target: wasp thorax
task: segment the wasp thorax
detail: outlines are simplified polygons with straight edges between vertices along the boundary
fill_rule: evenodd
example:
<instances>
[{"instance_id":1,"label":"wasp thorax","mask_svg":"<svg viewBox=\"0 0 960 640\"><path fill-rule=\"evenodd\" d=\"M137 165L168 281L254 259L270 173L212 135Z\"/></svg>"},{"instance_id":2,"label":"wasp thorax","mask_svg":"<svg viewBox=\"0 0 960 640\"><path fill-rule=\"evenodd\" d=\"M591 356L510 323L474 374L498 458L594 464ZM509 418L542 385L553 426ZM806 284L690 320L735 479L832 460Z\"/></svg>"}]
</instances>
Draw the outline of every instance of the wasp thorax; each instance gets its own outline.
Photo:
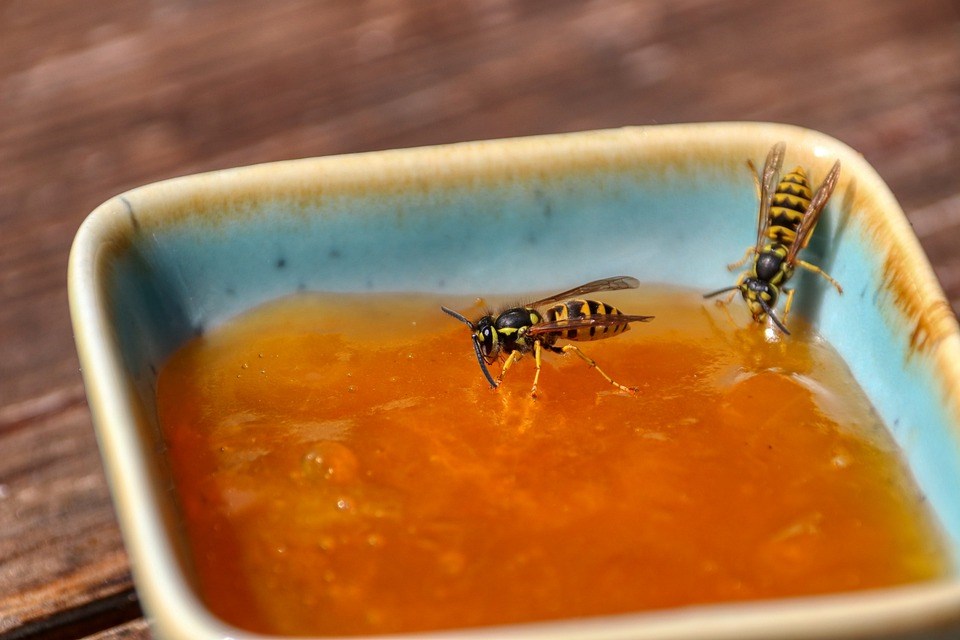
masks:
<instances>
[{"instance_id":1,"label":"wasp thorax","mask_svg":"<svg viewBox=\"0 0 960 640\"><path fill-rule=\"evenodd\" d=\"M519 330L525 327L529 327L541 321L541 315L535 310L521 307L506 310L498 316L495 323L497 330L503 332L513 330Z\"/></svg>"},{"instance_id":2,"label":"wasp thorax","mask_svg":"<svg viewBox=\"0 0 960 640\"><path fill-rule=\"evenodd\" d=\"M758 279L769 281L774 279L781 270L784 258L777 253L765 251L758 256L755 267L755 272Z\"/></svg>"},{"instance_id":3,"label":"wasp thorax","mask_svg":"<svg viewBox=\"0 0 960 640\"><path fill-rule=\"evenodd\" d=\"M543 320L541 315L536 309L521 307L515 307L502 312L496 319L495 328L499 338L501 350L509 354L516 350L526 352L531 346L526 339L526 334L529 329Z\"/></svg>"}]
</instances>

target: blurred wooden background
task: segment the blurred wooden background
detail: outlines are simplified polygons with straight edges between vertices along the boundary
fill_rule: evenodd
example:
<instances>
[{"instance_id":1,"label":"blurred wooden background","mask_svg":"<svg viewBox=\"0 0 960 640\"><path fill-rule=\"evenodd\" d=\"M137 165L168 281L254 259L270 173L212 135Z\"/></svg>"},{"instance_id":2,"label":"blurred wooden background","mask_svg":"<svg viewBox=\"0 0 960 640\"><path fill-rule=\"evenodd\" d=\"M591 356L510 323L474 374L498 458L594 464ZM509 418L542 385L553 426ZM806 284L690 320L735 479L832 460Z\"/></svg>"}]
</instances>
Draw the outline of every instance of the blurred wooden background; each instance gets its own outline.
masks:
<instances>
[{"instance_id":1,"label":"blurred wooden background","mask_svg":"<svg viewBox=\"0 0 960 640\"><path fill-rule=\"evenodd\" d=\"M65 283L68 249L79 223L100 202L131 187L180 174L296 157L638 124L730 120L780 120L824 131L860 150L886 180L908 213L955 311L960 309L960 4L954 0L810 0L794 3L693 0L328 0L324 2L229 0L0 0L0 452L0 638L149 638L137 604L100 464L81 384L68 316Z\"/></svg>"}]
</instances>

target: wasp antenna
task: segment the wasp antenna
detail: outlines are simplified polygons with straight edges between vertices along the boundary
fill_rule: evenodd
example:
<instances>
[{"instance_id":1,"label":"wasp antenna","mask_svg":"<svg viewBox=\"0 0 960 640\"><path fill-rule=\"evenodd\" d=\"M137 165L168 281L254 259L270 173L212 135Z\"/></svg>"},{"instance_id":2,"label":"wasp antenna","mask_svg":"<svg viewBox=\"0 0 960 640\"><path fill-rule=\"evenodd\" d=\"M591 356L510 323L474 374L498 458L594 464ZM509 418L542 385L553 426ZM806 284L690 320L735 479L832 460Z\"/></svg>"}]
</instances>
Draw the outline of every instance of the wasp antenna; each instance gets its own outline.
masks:
<instances>
[{"instance_id":1,"label":"wasp antenna","mask_svg":"<svg viewBox=\"0 0 960 640\"><path fill-rule=\"evenodd\" d=\"M441 310L451 316L457 319L467 325L471 330L476 329L472 322L462 315L453 310L441 305Z\"/></svg>"},{"instance_id":2,"label":"wasp antenna","mask_svg":"<svg viewBox=\"0 0 960 640\"><path fill-rule=\"evenodd\" d=\"M489 371L482 353L479 340L474 335L473 342L476 356L479 365L484 375L488 381L492 389L496 389L498 385L492 376Z\"/></svg>"},{"instance_id":3,"label":"wasp antenna","mask_svg":"<svg viewBox=\"0 0 960 640\"><path fill-rule=\"evenodd\" d=\"M771 319L778 328L786 335L790 335L790 332L780 320L777 316L774 311L762 298L758 297L758 300L763 310Z\"/></svg>"},{"instance_id":4,"label":"wasp antenna","mask_svg":"<svg viewBox=\"0 0 960 640\"><path fill-rule=\"evenodd\" d=\"M739 290L739 286L731 286L707 293L703 294L703 298L707 299L718 295L724 293L731 291Z\"/></svg>"}]
</instances>

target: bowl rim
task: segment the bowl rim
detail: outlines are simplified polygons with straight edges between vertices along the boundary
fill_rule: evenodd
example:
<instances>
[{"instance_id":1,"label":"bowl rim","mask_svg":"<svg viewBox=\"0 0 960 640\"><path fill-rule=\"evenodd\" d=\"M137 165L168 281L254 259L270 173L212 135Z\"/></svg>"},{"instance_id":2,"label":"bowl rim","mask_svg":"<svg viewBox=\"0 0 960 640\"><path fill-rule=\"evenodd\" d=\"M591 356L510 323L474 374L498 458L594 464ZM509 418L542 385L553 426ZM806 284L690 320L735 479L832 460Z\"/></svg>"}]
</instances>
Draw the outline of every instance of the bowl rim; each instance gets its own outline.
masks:
<instances>
[{"instance_id":1,"label":"bowl rim","mask_svg":"<svg viewBox=\"0 0 960 640\"><path fill-rule=\"evenodd\" d=\"M945 402L955 424L960 424L960 400L950 389L960 389L960 332L943 292L899 204L873 168L853 149L825 134L791 125L755 122L720 122L645 126L462 143L275 162L180 177L143 186L114 197L97 207L80 226L69 255L68 284L70 311L90 410L137 591L151 626L160 637L261 639L271 637L238 629L216 618L205 608L180 569L159 513L158 495L149 478L137 435L136 402L125 378L121 352L111 336L107 295L101 285L105 267L145 220L133 216L132 200L140 211L158 211L154 224L171 210L170 200L218 205L239 192L246 198L315 181L319 168L333 189L366 183L373 174L383 184L407 178L419 167L443 161L443 178L460 179L480 169L516 162L535 164L584 148L610 154L633 144L652 148L649 153L690 153L689 149L755 146L759 158L771 141L786 140L789 147L809 148L818 163L840 158L845 169L841 182L855 176L871 200L871 231L895 238L901 272L910 274L909 280L898 284L902 323L925 335L923 345L942 380ZM960 578L886 589L774 600L703 605L615 616L400 635L407 638L514 636L520 638L562 637L567 638L764 638L776 631L778 637L833 638L960 625ZM929 309L941 309L931 319Z\"/></svg>"}]
</instances>

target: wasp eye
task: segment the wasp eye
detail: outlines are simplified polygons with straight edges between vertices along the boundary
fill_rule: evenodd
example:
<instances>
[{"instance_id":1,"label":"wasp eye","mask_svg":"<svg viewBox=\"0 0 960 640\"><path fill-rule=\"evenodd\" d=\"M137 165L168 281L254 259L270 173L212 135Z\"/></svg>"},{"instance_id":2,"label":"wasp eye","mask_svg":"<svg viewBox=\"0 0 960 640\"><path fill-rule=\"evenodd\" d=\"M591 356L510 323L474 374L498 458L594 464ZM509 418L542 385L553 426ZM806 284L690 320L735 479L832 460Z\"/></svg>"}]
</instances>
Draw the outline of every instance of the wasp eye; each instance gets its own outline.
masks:
<instances>
[{"instance_id":1,"label":"wasp eye","mask_svg":"<svg viewBox=\"0 0 960 640\"><path fill-rule=\"evenodd\" d=\"M477 338L482 352L485 357L489 357L496 351L497 343L496 331L490 326L483 326L477 333Z\"/></svg>"}]
</instances>

